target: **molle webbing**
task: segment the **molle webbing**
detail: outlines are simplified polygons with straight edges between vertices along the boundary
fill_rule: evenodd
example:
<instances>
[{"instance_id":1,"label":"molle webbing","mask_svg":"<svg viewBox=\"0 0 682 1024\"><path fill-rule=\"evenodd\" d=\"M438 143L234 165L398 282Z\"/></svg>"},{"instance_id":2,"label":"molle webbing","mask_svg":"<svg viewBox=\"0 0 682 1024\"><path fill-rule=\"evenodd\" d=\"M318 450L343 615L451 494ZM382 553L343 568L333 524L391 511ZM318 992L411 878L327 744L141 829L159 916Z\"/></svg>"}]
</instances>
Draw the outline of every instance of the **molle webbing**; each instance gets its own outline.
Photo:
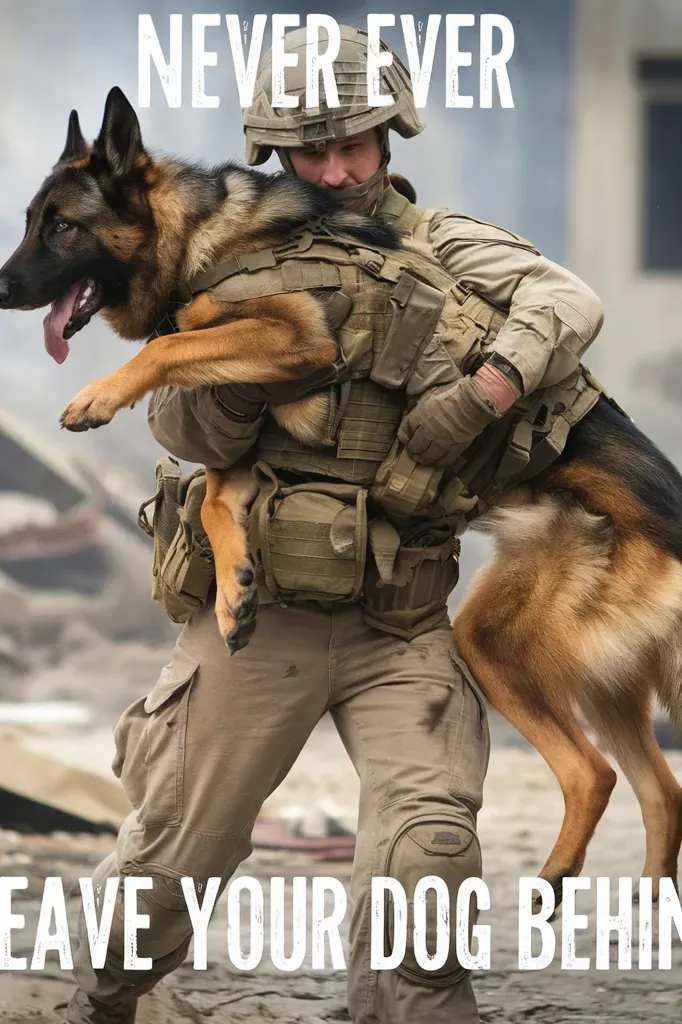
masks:
<instances>
[{"instance_id":1,"label":"molle webbing","mask_svg":"<svg viewBox=\"0 0 682 1024\"><path fill-rule=\"evenodd\" d=\"M210 545L201 521L201 509L206 490L204 469L183 475L176 460L167 457L156 463L156 494L141 506L138 518L139 526L154 539L153 576L152 598L162 604L167 615L176 623L185 623L197 609L205 603L214 579L213 557ZM147 515L147 508L153 504L153 517L150 525Z\"/></svg>"},{"instance_id":2,"label":"molle webbing","mask_svg":"<svg viewBox=\"0 0 682 1024\"><path fill-rule=\"evenodd\" d=\"M249 546L264 586L259 589L259 600L295 601L317 599L327 601L361 601L366 621L376 628L410 639L440 623L446 615L446 599L457 581L459 544L448 527L440 525L413 526L404 537L389 520L368 517L366 489L360 486L329 481L307 481L293 485L283 483L270 465L260 461L252 468L259 492L249 513Z\"/></svg>"},{"instance_id":3,"label":"molle webbing","mask_svg":"<svg viewBox=\"0 0 682 1024\"><path fill-rule=\"evenodd\" d=\"M268 593L278 599L314 599L357 601L362 591L366 565L368 528L366 506L367 490L350 484L307 482L291 486L282 485L270 466L259 460L252 469L259 491L249 513L249 544L254 561L262 570Z\"/></svg>"},{"instance_id":4,"label":"molle webbing","mask_svg":"<svg viewBox=\"0 0 682 1024\"><path fill-rule=\"evenodd\" d=\"M188 287L192 295L208 289L219 289L218 297L225 301L239 301L243 299L320 288L341 287L341 267L357 266L375 279L396 284L405 269L445 292L452 291L463 299L468 293L432 258L412 249L389 249L360 241L352 236L329 232L320 224L302 230L289 241L273 248L234 257L194 277Z\"/></svg>"},{"instance_id":5,"label":"molle webbing","mask_svg":"<svg viewBox=\"0 0 682 1024\"><path fill-rule=\"evenodd\" d=\"M475 344L472 329L483 339L496 311L464 290L434 260L417 251L371 247L349 236L332 235L317 223L275 248L234 258L195 278L191 286L193 293L211 287L219 301L231 302L291 292L312 291L325 306L342 354L336 365L316 379L319 389L332 384L329 418L323 443L312 446L302 444L271 420L261 431L257 449L258 457L276 470L311 473L370 486L393 443L406 403L404 387L421 355L436 333L445 349L439 360L450 380L458 374L457 365ZM281 388L287 402L311 391L307 381ZM472 304L487 308L487 323L482 328L467 314Z\"/></svg>"},{"instance_id":6,"label":"molle webbing","mask_svg":"<svg viewBox=\"0 0 682 1024\"><path fill-rule=\"evenodd\" d=\"M449 527L434 525L423 529L418 540L402 542L396 533L395 541L401 546L391 545L389 535L393 527L386 521L370 524L370 545L374 557L367 560L363 597L364 620L370 625L409 639L438 625L445 618L447 598L458 582L460 543Z\"/></svg>"},{"instance_id":7,"label":"molle webbing","mask_svg":"<svg viewBox=\"0 0 682 1024\"><path fill-rule=\"evenodd\" d=\"M332 405L332 424L328 432L333 447L311 447L303 445L273 420L268 420L261 430L257 447L258 457L275 469L288 469L296 472L334 477L350 483L368 485L373 482L377 469L392 445L404 408L404 393L386 390L366 378L349 382L336 391Z\"/></svg>"},{"instance_id":8,"label":"molle webbing","mask_svg":"<svg viewBox=\"0 0 682 1024\"><path fill-rule=\"evenodd\" d=\"M481 515L495 498L508 487L535 477L549 467L563 451L570 429L592 409L604 392L600 384L585 367L581 368L560 383L533 393L520 401L503 419L487 428L447 473L432 511L433 515L442 517L460 534L471 521Z\"/></svg>"},{"instance_id":9,"label":"molle webbing","mask_svg":"<svg viewBox=\"0 0 682 1024\"><path fill-rule=\"evenodd\" d=\"M413 361L435 332L448 354L444 361L462 367L463 372L471 372L470 363L481 355L482 344L492 341L506 320L506 314L484 299L461 285L433 259L416 250L373 247L349 237L335 236L307 229L283 246L244 256L236 257L195 278L191 285L192 293L212 287L218 299L228 302L292 292L326 290L347 295L353 302L348 320L337 328L337 336L346 362L352 361L357 344L363 344L367 356L362 362L356 361L349 376L366 376L374 362L373 379L389 387L401 387L410 369L409 364L400 375L378 377L384 339L392 328L391 347L396 358L402 346L411 342ZM398 334L399 320L406 320L403 331Z\"/></svg>"},{"instance_id":10,"label":"molle webbing","mask_svg":"<svg viewBox=\"0 0 682 1024\"><path fill-rule=\"evenodd\" d=\"M416 395L434 384L450 383L462 372L468 372L507 319L504 313L476 294L462 287L434 258L417 249L389 249L362 243L350 236L330 232L318 221L275 248L235 257L196 277L189 285L193 294L211 287L219 300L229 302L303 291L314 292L330 306L329 324L336 335L347 370L346 378L371 376L376 382L390 388L404 387L419 357L435 336L439 349L437 360L431 352L426 370L432 378L417 383ZM331 308L339 297L347 301L345 317L337 318L338 309ZM339 382L345 376L336 370L330 373L327 383Z\"/></svg>"}]
</instances>

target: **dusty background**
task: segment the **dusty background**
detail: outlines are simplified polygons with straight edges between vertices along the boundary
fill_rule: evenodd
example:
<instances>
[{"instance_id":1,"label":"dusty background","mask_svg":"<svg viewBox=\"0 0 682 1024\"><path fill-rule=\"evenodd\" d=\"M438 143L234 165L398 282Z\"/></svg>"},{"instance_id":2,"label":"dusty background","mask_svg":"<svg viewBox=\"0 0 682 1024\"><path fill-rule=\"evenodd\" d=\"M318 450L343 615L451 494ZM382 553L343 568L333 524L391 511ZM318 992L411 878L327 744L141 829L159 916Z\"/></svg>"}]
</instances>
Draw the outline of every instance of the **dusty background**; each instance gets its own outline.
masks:
<instances>
[{"instance_id":1,"label":"dusty background","mask_svg":"<svg viewBox=\"0 0 682 1024\"><path fill-rule=\"evenodd\" d=\"M145 427L143 406L121 415L105 430L67 437L57 426L60 412L82 385L116 368L131 353L98 322L74 340L72 356L58 368L43 353L41 313L2 315L0 324L0 729L20 730L22 747L109 777L113 722L128 703L151 688L172 644L173 632L148 601L150 548L131 526L138 503L153 490L153 461L161 453ZM395 140L393 167L412 178L425 205L446 204L530 236L549 256L578 270L606 299L606 325L589 364L675 462L682 463L678 299L647 290L662 282L623 262L639 224L639 207L621 181L639 174L639 152L620 138L629 120L621 114L620 97L638 126L641 98L634 90L628 53L642 50L682 54L678 0L498 0L494 8L514 19L518 43L510 69L518 107L513 111L445 111L442 106L443 62L437 60L424 136L418 142ZM520 973L516 968L516 897L518 876L538 872L560 827L562 801L556 782L540 758L497 718L480 831L493 909L482 918L493 928L493 969L475 978L484 1022L666 1024L682 1020L682 963L678 947L673 971L587 972L561 972L558 962L542 973ZM22 237L24 209L63 146L68 110L77 105L88 137L97 131L107 90L117 83L134 99L137 73L137 14L152 11L161 30L171 12L183 11L187 27L197 5L187 0L62 0L2 0L0 10L0 263ZM346 1021L343 975L300 972L287 977L266 968L241 976L227 966L221 903L213 924L210 971L199 974L186 965L140 1007L140 1024L221 1023ZM223 97L220 110L167 110L156 91L152 109L140 112L144 139L151 146L212 162L242 156L242 138L225 36L220 47L221 70L208 69L207 84ZM14 955L30 954L42 879L59 874L70 882L88 873L112 845L111 837L61 834L28 836L0 829L0 867L4 875L28 874L31 887L15 908L27 915L27 931L14 942ZM357 781L338 741L324 722L266 812L278 815L324 806L352 829L356 811ZM622 778L590 849L586 875L637 875L643 862L643 832L636 801ZM57 1024L72 985L52 961L42 974L0 974L0 1020L12 1024ZM66 563L36 559L35 544L83 504L98 514L96 537L62 550ZM240 869L265 881L273 874L333 874L347 881L350 865L261 850ZM369 10L446 13L447 5L343 4L334 0L323 8L341 20L361 25ZM482 538L465 537L460 595L485 550ZM7 556L14 531L28 527L26 560ZM293 9L285 0L268 0L258 8L267 13ZM593 932L579 939L580 954L593 953ZM570 196L577 154L586 169ZM18 710L35 724L4 726ZM465 9L479 14L490 7L482 0L470 0ZM682 780L682 753L670 752L671 765ZM679 275L669 274L664 285L682 294ZM476 80L476 65L461 72L466 87ZM320 7L296 3L302 14Z\"/></svg>"},{"instance_id":2,"label":"dusty background","mask_svg":"<svg viewBox=\"0 0 682 1024\"><path fill-rule=\"evenodd\" d=\"M678 1024L682 1011L682 951L677 940L672 971L658 971L654 941L654 970L638 971L636 948L631 972L618 971L614 946L610 971L561 971L559 956L550 968L540 972L517 971L517 877L536 874L559 830L562 800L553 776L533 750L506 745L512 738L504 726L493 720L494 744L480 824L485 877L491 891L492 909L479 919L492 927L492 970L478 973L475 981L483 1022L559 1024L566 1022L624 1024ZM302 971L284 975L268 967L267 943L261 967L253 973L237 973L228 963L225 944L225 897L217 905L209 934L207 972L194 972L191 959L140 1007L140 1024L175 1024L207 1020L219 1024L259 1024L268 1020L287 1024L314 1024L347 1020L342 973ZM31 956L37 909L36 896L42 892L42 878L55 873L72 880L86 875L112 844L108 837L23 837L0 832L0 866L3 874L27 874L31 882L25 899L16 899L15 912L26 912L28 928L13 941L13 954ZM285 783L265 807L275 815L303 802L333 801L343 822L353 825L358 782L342 748L328 723L322 723ZM584 872L589 877L638 875L643 862L643 834L637 805L625 780L620 777L612 801L592 843ZM71 983L54 962L39 975L23 972L0 976L0 1019L9 1024L54 1024L62 1019L55 1007L68 999ZM271 875L332 875L348 881L348 864L316 862L300 855L259 852L242 865L240 872L260 878L266 892ZM103 734L84 741L81 749L91 762L102 763L108 739ZM578 955L594 957L594 928L578 940ZM682 781L682 754L670 753L670 763ZM588 894L578 902L578 910L589 914L594 905ZM561 948L561 918L553 924ZM71 757L78 756L79 745L71 737ZM46 740L35 738L37 749Z\"/></svg>"}]
</instances>

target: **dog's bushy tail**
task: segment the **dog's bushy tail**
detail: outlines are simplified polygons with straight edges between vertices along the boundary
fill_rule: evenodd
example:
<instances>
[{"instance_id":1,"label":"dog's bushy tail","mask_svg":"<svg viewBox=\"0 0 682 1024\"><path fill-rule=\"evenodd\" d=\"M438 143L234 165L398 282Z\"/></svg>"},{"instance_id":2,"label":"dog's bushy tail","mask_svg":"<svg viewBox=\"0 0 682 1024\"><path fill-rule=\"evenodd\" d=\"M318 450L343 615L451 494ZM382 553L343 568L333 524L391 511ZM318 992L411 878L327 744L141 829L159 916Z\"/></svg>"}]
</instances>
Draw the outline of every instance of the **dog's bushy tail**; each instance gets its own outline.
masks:
<instances>
[{"instance_id":1,"label":"dog's bushy tail","mask_svg":"<svg viewBox=\"0 0 682 1024\"><path fill-rule=\"evenodd\" d=\"M682 564L682 476L676 467L632 421L602 397L592 411L571 430L564 452L557 462L557 466L576 460L598 468L619 481L641 508L643 530L652 542L670 553Z\"/></svg>"}]
</instances>

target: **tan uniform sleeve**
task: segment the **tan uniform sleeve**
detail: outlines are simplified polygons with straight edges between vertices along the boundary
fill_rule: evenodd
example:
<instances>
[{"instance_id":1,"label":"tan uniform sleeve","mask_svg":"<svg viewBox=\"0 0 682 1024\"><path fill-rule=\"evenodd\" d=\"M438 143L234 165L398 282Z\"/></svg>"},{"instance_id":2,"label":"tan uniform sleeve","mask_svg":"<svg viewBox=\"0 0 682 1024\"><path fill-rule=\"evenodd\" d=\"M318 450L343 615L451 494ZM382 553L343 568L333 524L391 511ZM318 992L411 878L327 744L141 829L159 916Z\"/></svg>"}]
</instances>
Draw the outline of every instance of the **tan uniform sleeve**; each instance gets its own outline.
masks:
<instances>
[{"instance_id":1,"label":"tan uniform sleeve","mask_svg":"<svg viewBox=\"0 0 682 1024\"><path fill-rule=\"evenodd\" d=\"M256 441L263 420L265 407L259 394L249 395L245 387L233 389L225 384L218 387L203 387L192 390L170 387L161 388L152 394L148 409L148 424L155 439L173 455L188 462L201 464L214 469L229 469Z\"/></svg>"},{"instance_id":2,"label":"tan uniform sleeve","mask_svg":"<svg viewBox=\"0 0 682 1024\"><path fill-rule=\"evenodd\" d=\"M572 273L549 260L523 238L505 230L447 210L438 210L431 220L429 240L437 257L450 273L462 283L508 312L508 318L490 349L508 360L521 376L526 393L561 380L576 368L583 354L597 335L603 323L603 309L600 300L588 286Z\"/></svg>"}]
</instances>

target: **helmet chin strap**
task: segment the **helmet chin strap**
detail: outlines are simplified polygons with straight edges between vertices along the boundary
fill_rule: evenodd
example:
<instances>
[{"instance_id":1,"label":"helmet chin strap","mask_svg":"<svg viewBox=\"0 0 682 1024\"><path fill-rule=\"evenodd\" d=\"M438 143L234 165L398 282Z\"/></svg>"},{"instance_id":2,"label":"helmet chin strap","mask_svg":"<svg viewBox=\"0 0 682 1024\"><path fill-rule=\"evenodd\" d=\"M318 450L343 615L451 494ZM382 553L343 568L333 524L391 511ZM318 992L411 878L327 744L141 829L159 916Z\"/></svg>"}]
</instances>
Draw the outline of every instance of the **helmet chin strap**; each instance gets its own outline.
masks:
<instances>
[{"instance_id":1,"label":"helmet chin strap","mask_svg":"<svg viewBox=\"0 0 682 1024\"><path fill-rule=\"evenodd\" d=\"M382 158L380 166L374 174L366 181L353 186L337 189L331 189L338 200L343 204L363 200L358 212L373 213L384 190L384 179L386 175L391 155L388 140L388 134L383 125L376 130L379 136ZM290 148L281 147L276 149L277 154L284 169L290 173L296 175L290 156Z\"/></svg>"},{"instance_id":2,"label":"helmet chin strap","mask_svg":"<svg viewBox=\"0 0 682 1024\"><path fill-rule=\"evenodd\" d=\"M375 173L367 180L356 185L349 186L342 188L333 188L332 190L337 198L343 201L363 197L367 195L379 181L381 181L387 172L387 162L383 161Z\"/></svg>"}]
</instances>

